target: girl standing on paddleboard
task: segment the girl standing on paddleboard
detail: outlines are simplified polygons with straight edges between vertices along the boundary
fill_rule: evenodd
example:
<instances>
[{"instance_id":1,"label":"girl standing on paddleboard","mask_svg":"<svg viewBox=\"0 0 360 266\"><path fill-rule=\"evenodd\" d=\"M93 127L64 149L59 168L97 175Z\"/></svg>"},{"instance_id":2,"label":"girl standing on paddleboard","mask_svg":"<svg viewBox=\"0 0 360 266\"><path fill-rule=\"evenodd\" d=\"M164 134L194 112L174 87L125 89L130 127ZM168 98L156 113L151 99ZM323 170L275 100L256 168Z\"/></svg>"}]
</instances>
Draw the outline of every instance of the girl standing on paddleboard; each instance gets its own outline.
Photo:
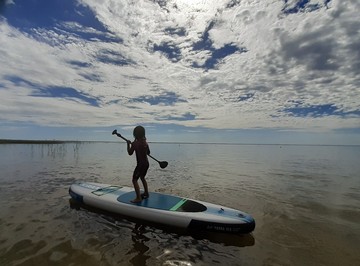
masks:
<instances>
[{"instance_id":1,"label":"girl standing on paddleboard","mask_svg":"<svg viewBox=\"0 0 360 266\"><path fill-rule=\"evenodd\" d=\"M134 142L127 140L127 150L129 155L132 155L135 151L137 163L133 173L132 181L136 194L136 198L131 201L133 203L138 203L145 199L149 197L148 187L147 182L145 179L149 166L149 162L147 157L150 153L149 144L146 142L145 131L144 127L140 126L136 126L133 131L133 135L135 139ZM144 189L144 193L140 195L140 188L138 182L139 177L141 179Z\"/></svg>"}]
</instances>

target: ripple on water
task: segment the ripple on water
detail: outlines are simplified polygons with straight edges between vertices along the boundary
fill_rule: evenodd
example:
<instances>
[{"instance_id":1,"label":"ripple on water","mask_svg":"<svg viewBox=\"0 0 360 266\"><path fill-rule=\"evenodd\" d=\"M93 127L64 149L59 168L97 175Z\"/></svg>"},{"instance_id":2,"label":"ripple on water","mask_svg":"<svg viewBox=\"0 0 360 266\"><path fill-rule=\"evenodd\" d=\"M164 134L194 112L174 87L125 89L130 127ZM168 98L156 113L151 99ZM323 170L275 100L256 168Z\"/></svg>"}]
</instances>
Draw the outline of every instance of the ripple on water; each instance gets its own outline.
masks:
<instances>
[{"instance_id":1,"label":"ripple on water","mask_svg":"<svg viewBox=\"0 0 360 266\"><path fill-rule=\"evenodd\" d=\"M152 152L170 162L166 169L161 169L152 161L148 177L150 190L218 203L248 212L256 219L257 225L253 235L245 236L186 234L159 227L97 213L83 209L77 210L70 208L68 190L70 184L78 180L94 181L132 186L130 177L136 160L126 154L126 145L100 144L51 146L10 146L0 151L0 165L2 170L0 180L0 265L169 265L291 265L295 261L300 265L360 265L358 253L359 239L359 165L355 158L359 158L359 149L340 148L296 147L288 146L281 149L271 146L158 145L152 144ZM333 150L341 151L341 156L333 156Z\"/></svg>"}]
</instances>

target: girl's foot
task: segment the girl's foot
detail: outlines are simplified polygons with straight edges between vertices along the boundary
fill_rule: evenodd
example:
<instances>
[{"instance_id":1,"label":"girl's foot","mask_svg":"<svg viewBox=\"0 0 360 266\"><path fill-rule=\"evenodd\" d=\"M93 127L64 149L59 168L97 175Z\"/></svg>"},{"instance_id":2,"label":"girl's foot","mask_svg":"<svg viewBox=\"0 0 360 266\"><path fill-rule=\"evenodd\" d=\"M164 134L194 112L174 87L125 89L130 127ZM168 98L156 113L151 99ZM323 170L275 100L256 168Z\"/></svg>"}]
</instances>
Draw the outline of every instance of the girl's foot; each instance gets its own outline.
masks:
<instances>
[{"instance_id":1,"label":"girl's foot","mask_svg":"<svg viewBox=\"0 0 360 266\"><path fill-rule=\"evenodd\" d=\"M139 198L134 198L136 199L129 201L132 203L140 203L142 200L142 198L138 199Z\"/></svg>"},{"instance_id":2,"label":"girl's foot","mask_svg":"<svg viewBox=\"0 0 360 266\"><path fill-rule=\"evenodd\" d=\"M146 199L149 198L149 194L147 193L142 193L141 195L142 199Z\"/></svg>"}]
</instances>

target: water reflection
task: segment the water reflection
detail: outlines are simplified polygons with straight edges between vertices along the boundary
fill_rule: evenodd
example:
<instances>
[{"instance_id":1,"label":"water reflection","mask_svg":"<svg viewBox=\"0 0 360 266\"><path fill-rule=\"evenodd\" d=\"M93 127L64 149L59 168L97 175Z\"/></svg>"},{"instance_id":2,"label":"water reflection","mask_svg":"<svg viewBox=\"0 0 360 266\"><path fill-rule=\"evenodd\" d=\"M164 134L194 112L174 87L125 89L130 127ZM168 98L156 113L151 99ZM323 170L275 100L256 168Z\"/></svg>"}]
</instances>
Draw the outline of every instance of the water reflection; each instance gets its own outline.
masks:
<instances>
[{"instance_id":1,"label":"water reflection","mask_svg":"<svg viewBox=\"0 0 360 266\"><path fill-rule=\"evenodd\" d=\"M132 237L131 237L133 245L132 244L133 249L129 252L136 254L130 259L130 262L134 265L146 265L146 261L151 257L148 255L146 255L146 253L149 249L149 247L145 244L150 240L149 238L145 236L146 230L146 226L145 226L141 224L137 223L132 231Z\"/></svg>"},{"instance_id":2,"label":"water reflection","mask_svg":"<svg viewBox=\"0 0 360 266\"><path fill-rule=\"evenodd\" d=\"M0 158L2 163L9 162L15 163L17 162L33 160L51 161L68 159L72 158L73 159L78 160L80 155L82 151L82 147L87 144L80 142L75 142L73 143L58 143L36 144L0 144Z\"/></svg>"},{"instance_id":3,"label":"water reflection","mask_svg":"<svg viewBox=\"0 0 360 266\"><path fill-rule=\"evenodd\" d=\"M109 222L115 226L117 226L119 221L124 221L124 219L131 223L132 231L133 249L138 251L138 255L144 254L148 249L146 243L150 239L144 235L148 232L148 227L158 229L160 230L169 237L174 238L178 238L182 236L189 236L196 240L221 244L225 246L247 247L255 245L255 239L252 234L248 234L242 235L221 233L217 232L197 231L190 231L183 229L171 227L140 220L109 212L83 204L78 203L72 199L69 199L70 208L79 211L83 209L96 214L102 215ZM140 256L139 258L134 258L135 260L144 259Z\"/></svg>"},{"instance_id":4,"label":"water reflection","mask_svg":"<svg viewBox=\"0 0 360 266\"><path fill-rule=\"evenodd\" d=\"M49 158L54 159L52 160L58 159L73 158L77 163L80 157L81 149L85 144L86 143L79 142L75 142L73 143L50 144L30 144L31 146L31 157L34 158L38 157L40 154L40 158L44 159Z\"/></svg>"}]
</instances>

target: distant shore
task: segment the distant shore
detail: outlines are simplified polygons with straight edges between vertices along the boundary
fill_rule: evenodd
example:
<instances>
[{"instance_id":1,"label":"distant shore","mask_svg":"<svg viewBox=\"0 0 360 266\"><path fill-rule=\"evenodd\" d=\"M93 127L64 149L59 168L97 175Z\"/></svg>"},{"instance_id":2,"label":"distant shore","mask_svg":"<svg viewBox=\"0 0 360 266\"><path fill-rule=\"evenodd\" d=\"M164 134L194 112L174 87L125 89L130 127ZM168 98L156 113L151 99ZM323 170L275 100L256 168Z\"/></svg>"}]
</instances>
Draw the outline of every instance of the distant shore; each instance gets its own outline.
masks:
<instances>
[{"instance_id":1,"label":"distant shore","mask_svg":"<svg viewBox=\"0 0 360 266\"><path fill-rule=\"evenodd\" d=\"M296 146L347 146L352 147L350 146L355 146L359 147L360 145L356 144L352 145L326 144L292 144L288 143L280 144L250 143L219 143L213 142L215 143L207 142L167 142L149 141L149 143L158 144L165 144L188 145L195 145L199 144L212 145L228 145L261 146L281 146ZM117 141L102 141L80 140L27 140L5 139L0 139L0 144L55 144L78 143L122 143Z\"/></svg>"},{"instance_id":2,"label":"distant shore","mask_svg":"<svg viewBox=\"0 0 360 266\"><path fill-rule=\"evenodd\" d=\"M0 139L0 144L60 144L70 142L79 142L77 141L70 141L52 140L20 140L4 139Z\"/></svg>"}]
</instances>

